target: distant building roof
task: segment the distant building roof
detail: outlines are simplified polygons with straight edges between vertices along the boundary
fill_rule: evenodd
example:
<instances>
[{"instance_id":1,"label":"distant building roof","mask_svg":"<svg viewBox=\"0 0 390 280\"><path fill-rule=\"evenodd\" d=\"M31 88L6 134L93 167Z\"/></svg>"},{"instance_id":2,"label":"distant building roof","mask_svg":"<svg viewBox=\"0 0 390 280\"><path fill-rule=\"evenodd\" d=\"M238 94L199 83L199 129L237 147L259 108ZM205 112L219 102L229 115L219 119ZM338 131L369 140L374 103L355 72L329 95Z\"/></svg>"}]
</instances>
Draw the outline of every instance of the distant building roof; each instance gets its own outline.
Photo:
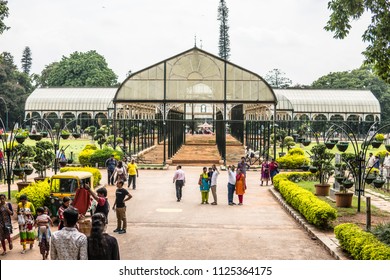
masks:
<instances>
[{"instance_id":1,"label":"distant building roof","mask_svg":"<svg viewBox=\"0 0 390 280\"><path fill-rule=\"evenodd\" d=\"M25 110L30 112L35 111L81 111L85 112L90 111L107 111L109 104L114 97L117 90L117 88L36 88L26 100Z\"/></svg>"}]
</instances>

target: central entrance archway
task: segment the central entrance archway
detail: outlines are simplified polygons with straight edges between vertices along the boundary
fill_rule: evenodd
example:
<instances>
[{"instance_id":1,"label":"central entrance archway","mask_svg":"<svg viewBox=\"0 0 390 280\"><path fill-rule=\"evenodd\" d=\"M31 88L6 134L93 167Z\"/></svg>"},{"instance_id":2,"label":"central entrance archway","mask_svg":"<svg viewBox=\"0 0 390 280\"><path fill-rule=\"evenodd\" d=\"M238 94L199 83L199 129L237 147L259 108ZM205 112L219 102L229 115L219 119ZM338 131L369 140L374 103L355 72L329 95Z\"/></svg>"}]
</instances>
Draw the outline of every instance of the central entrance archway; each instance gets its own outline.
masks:
<instances>
[{"instance_id":1,"label":"central entrance archway","mask_svg":"<svg viewBox=\"0 0 390 280\"><path fill-rule=\"evenodd\" d=\"M114 100L114 130L118 136L121 131L124 138L133 139L133 147L124 143L124 151L130 154L135 154L157 144L162 144L162 162L164 163L175 155L185 142L187 133L191 130L192 136L200 123L210 122L220 157L226 164L226 157L227 135L231 135L243 145L251 146L264 145L258 137L249 137L262 131L253 129L252 122L263 121L273 122L277 100L272 88L258 75L245 69L195 47L189 50L144 69L129 76L121 85L117 91ZM156 137L156 141L146 144L148 138L152 132ZM246 126L248 120L252 125ZM247 110L253 113L247 114Z\"/></svg>"}]
</instances>

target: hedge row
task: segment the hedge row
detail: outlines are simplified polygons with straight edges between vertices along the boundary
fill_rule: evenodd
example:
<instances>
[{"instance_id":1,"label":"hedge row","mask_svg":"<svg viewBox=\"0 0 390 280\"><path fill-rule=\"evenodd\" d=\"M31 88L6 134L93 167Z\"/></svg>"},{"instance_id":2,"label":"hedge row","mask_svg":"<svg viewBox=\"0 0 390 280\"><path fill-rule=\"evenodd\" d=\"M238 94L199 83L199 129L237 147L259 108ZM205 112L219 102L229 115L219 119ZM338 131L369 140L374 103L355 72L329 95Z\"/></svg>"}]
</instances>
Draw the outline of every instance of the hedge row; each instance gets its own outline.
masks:
<instances>
[{"instance_id":1,"label":"hedge row","mask_svg":"<svg viewBox=\"0 0 390 280\"><path fill-rule=\"evenodd\" d=\"M378 240L372 233L366 232L359 228L356 224L346 223L345 224L341 224L335 227L334 231L337 239L339 240L340 244L345 250L349 252L352 257L356 260L390 260L390 247Z\"/></svg>"},{"instance_id":2,"label":"hedge row","mask_svg":"<svg viewBox=\"0 0 390 280\"><path fill-rule=\"evenodd\" d=\"M94 187L98 186L99 185L102 178L102 176L99 170L100 169L89 167L65 167L60 169L60 172L73 171L84 171L91 172L93 175L93 183Z\"/></svg>"},{"instance_id":3,"label":"hedge row","mask_svg":"<svg viewBox=\"0 0 390 280\"><path fill-rule=\"evenodd\" d=\"M24 193L27 197L29 202L30 202L34 205L35 209L39 207L43 207L45 205L45 201L50 197L50 184L48 183L48 179L44 180L46 181L43 181L32 183L28 186L22 189L20 192L16 193L15 197L18 202L19 202L20 196Z\"/></svg>"},{"instance_id":4,"label":"hedge row","mask_svg":"<svg viewBox=\"0 0 390 280\"><path fill-rule=\"evenodd\" d=\"M328 226L330 221L335 220L337 216L337 211L327 203L323 201L318 198L312 193L302 188L296 184L290 181L289 178L297 178L300 176L309 176L310 172L303 172L301 173L285 173L276 175L273 180L275 188L279 191L288 204L301 213L306 219L310 223L320 228L324 228Z\"/></svg>"},{"instance_id":5,"label":"hedge row","mask_svg":"<svg viewBox=\"0 0 390 280\"><path fill-rule=\"evenodd\" d=\"M84 147L84 148L79 154L78 156L80 164L84 166L96 166L97 163L99 167L104 167L105 165L106 160L112 156L110 155L114 155L117 160L121 160L123 156L123 152L116 150L113 149L109 147L105 147L102 149L97 149L96 145L89 144Z\"/></svg>"}]
</instances>

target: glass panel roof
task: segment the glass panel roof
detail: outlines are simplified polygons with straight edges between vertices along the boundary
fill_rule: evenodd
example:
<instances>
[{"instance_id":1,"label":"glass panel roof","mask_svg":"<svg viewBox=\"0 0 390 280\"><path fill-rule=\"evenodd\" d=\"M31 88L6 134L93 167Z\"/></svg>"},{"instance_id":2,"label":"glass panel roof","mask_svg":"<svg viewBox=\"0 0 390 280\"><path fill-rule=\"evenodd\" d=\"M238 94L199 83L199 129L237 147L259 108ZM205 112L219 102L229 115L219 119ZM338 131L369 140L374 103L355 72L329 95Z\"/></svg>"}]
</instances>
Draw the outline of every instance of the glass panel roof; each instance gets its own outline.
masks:
<instances>
[{"instance_id":1,"label":"glass panel roof","mask_svg":"<svg viewBox=\"0 0 390 280\"><path fill-rule=\"evenodd\" d=\"M206 101L211 102L220 101L224 101L225 61L196 47L190 50L145 69L132 75L126 80L122 84L116 93L115 102L140 101L145 102L157 100L171 102L189 102ZM264 80L259 76L253 73L231 63L227 61L226 66L226 84L227 102L247 102L274 103L276 98L272 90ZM166 79L166 95L164 99L164 79Z\"/></svg>"},{"instance_id":2,"label":"glass panel roof","mask_svg":"<svg viewBox=\"0 0 390 280\"><path fill-rule=\"evenodd\" d=\"M28 111L100 111L105 112L109 106L109 104L113 97L117 89L115 88L36 88L26 100L25 110Z\"/></svg>"},{"instance_id":3,"label":"glass panel roof","mask_svg":"<svg viewBox=\"0 0 390 280\"><path fill-rule=\"evenodd\" d=\"M318 89L275 89L274 91L278 98L277 110L289 110L289 105L285 103L285 99L289 100L295 113L325 113L323 112L332 113L353 113L364 114L368 113L375 114L380 114L381 111L379 102L370 90L344 90L330 89L326 90Z\"/></svg>"}]
</instances>

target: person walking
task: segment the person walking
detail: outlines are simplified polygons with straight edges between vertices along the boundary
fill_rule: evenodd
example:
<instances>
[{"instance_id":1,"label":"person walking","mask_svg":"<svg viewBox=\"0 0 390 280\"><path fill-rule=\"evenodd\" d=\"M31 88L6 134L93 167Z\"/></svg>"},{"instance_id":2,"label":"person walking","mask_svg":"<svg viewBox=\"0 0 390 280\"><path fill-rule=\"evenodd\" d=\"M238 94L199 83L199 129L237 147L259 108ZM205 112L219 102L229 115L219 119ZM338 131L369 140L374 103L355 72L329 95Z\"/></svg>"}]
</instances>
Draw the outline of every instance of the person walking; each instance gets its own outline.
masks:
<instances>
[{"instance_id":1,"label":"person walking","mask_svg":"<svg viewBox=\"0 0 390 280\"><path fill-rule=\"evenodd\" d=\"M8 240L9 250L13 249L12 239L11 238L12 230L12 226L11 217L13 214L12 204L8 202L6 204L6 198L4 194L0 194L0 239L3 252L1 255L5 255L7 254L6 249L6 245L5 240Z\"/></svg>"},{"instance_id":2,"label":"person walking","mask_svg":"<svg viewBox=\"0 0 390 280\"><path fill-rule=\"evenodd\" d=\"M209 196L209 192L210 188L209 179L207 168L208 167L203 167L203 173L201 174L200 175L198 183L200 189L202 200L201 204L209 204L208 200Z\"/></svg>"},{"instance_id":3,"label":"person walking","mask_svg":"<svg viewBox=\"0 0 390 280\"><path fill-rule=\"evenodd\" d=\"M107 169L108 183L108 185L114 185L114 177L112 176L114 172L117 165L117 162L113 154L112 153L111 157L106 160L105 165Z\"/></svg>"},{"instance_id":4,"label":"person walking","mask_svg":"<svg viewBox=\"0 0 390 280\"><path fill-rule=\"evenodd\" d=\"M382 165L383 169L383 176L386 180L389 176L390 178L390 157L389 152L386 152L386 154L383 161Z\"/></svg>"},{"instance_id":5,"label":"person walking","mask_svg":"<svg viewBox=\"0 0 390 280\"><path fill-rule=\"evenodd\" d=\"M239 204L237 205L243 205L243 195L245 194L246 186L246 180L245 176L242 172L238 167L236 177L236 183L235 188L237 196L238 194Z\"/></svg>"},{"instance_id":6,"label":"person walking","mask_svg":"<svg viewBox=\"0 0 390 280\"><path fill-rule=\"evenodd\" d=\"M270 165L268 159L265 159L262 164L261 167L261 186L263 186L263 182L266 182L266 185L268 185L268 182L270 178Z\"/></svg>"},{"instance_id":7,"label":"person walking","mask_svg":"<svg viewBox=\"0 0 390 280\"><path fill-rule=\"evenodd\" d=\"M51 236L50 225L54 227L54 225L51 219L48 214L45 214L45 211L43 207L40 207L36 209L37 215L35 222L35 227L37 228L39 245L41 255L43 260L46 260L49 254L50 248L50 240Z\"/></svg>"},{"instance_id":8,"label":"person walking","mask_svg":"<svg viewBox=\"0 0 390 280\"><path fill-rule=\"evenodd\" d=\"M25 255L26 247L29 243L31 249L33 248L35 236L34 229L33 230L34 220L33 216L35 213L35 208L33 204L29 202L26 195L22 194L19 199L20 201L18 204L17 209L18 219L20 238L20 243L23 249L21 253Z\"/></svg>"},{"instance_id":9,"label":"person walking","mask_svg":"<svg viewBox=\"0 0 390 280\"><path fill-rule=\"evenodd\" d=\"M92 224L91 233L89 237L87 238L88 242L88 260L120 260L119 248L117 240L115 237L111 236L104 232L106 227L106 217L103 213L95 213L92 217Z\"/></svg>"},{"instance_id":10,"label":"person walking","mask_svg":"<svg viewBox=\"0 0 390 280\"><path fill-rule=\"evenodd\" d=\"M123 188L124 182L122 181L118 181L117 184L116 197L115 202L112 209L116 211L117 223L117 228L113 231L122 234L126 233L127 226L126 211L126 207L125 202L131 199L133 197L132 196L127 190Z\"/></svg>"},{"instance_id":11,"label":"person walking","mask_svg":"<svg viewBox=\"0 0 390 280\"><path fill-rule=\"evenodd\" d=\"M228 166L228 182L227 186L228 190L228 203L231 207L232 206L237 204L233 202L233 195L235 190L236 178L235 166L234 165L232 166Z\"/></svg>"},{"instance_id":12,"label":"person walking","mask_svg":"<svg viewBox=\"0 0 390 280\"><path fill-rule=\"evenodd\" d=\"M180 201L182 197L182 189L185 184L185 172L180 168L183 168L179 165L180 166L177 166L173 179L173 183L175 183L176 193L177 202L181 202Z\"/></svg>"},{"instance_id":13,"label":"person walking","mask_svg":"<svg viewBox=\"0 0 390 280\"><path fill-rule=\"evenodd\" d=\"M138 177L139 176L138 167L136 163L135 164L135 159L131 159L131 161L128 165L128 187L129 189L132 183L132 189L135 190L136 188L136 177Z\"/></svg>"},{"instance_id":14,"label":"person walking","mask_svg":"<svg viewBox=\"0 0 390 280\"><path fill-rule=\"evenodd\" d=\"M88 246L88 243L86 235L78 231L75 227L79 217L79 213L77 209L70 206L63 212L64 218L64 223L65 225L63 229L55 232L52 234L51 243L51 251L50 255L52 260L88 260L88 254L87 250Z\"/></svg>"},{"instance_id":15,"label":"person walking","mask_svg":"<svg viewBox=\"0 0 390 280\"><path fill-rule=\"evenodd\" d=\"M123 181L123 182L127 180L127 170L124 166L122 161L119 161L117 165L114 170L113 174L112 175L114 179L114 183L116 183L118 181Z\"/></svg>"},{"instance_id":16,"label":"person walking","mask_svg":"<svg viewBox=\"0 0 390 280\"><path fill-rule=\"evenodd\" d=\"M212 167L213 170L211 180L211 190L213 198L214 201L210 204L213 205L217 205L217 180L219 173L218 168L217 170L215 163Z\"/></svg>"}]
</instances>

